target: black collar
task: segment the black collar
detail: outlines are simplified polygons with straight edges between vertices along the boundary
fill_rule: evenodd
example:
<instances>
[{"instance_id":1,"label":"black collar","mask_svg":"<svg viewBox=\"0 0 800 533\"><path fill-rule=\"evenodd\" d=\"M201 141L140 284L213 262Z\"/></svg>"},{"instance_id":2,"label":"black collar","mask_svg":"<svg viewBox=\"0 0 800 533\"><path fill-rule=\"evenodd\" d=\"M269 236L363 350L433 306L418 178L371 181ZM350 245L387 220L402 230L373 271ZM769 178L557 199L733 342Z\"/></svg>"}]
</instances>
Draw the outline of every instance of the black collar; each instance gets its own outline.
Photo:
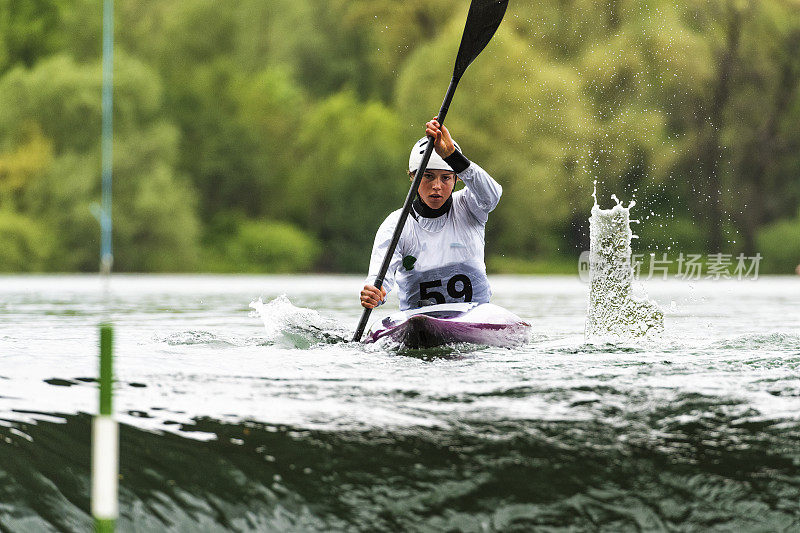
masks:
<instances>
[{"instance_id":1,"label":"black collar","mask_svg":"<svg viewBox=\"0 0 800 533\"><path fill-rule=\"evenodd\" d=\"M413 205L412 215L419 215L426 218L437 218L448 213L452 206L452 194L441 207L437 209L433 209L423 202L419 196L416 197L412 205Z\"/></svg>"}]
</instances>

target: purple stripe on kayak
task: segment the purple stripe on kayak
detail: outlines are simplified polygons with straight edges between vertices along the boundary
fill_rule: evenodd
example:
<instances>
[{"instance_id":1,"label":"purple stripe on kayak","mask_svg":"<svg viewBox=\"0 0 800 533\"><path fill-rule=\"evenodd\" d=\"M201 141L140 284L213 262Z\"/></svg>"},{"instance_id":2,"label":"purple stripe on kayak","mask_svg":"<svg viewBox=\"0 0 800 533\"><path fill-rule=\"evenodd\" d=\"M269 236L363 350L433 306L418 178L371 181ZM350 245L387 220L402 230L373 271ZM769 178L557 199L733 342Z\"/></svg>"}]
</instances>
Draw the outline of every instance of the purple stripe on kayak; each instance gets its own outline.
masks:
<instances>
[{"instance_id":1,"label":"purple stripe on kayak","mask_svg":"<svg viewBox=\"0 0 800 533\"><path fill-rule=\"evenodd\" d=\"M469 323L443 319L439 319L424 315L415 315L408 320L395 326L373 332L363 341L367 343L375 342L384 337L389 337L399 343L408 345L412 344L421 347L429 347L443 344L464 342L497 346L508 346L520 344L526 341L530 324L523 321L507 324Z\"/></svg>"}]
</instances>

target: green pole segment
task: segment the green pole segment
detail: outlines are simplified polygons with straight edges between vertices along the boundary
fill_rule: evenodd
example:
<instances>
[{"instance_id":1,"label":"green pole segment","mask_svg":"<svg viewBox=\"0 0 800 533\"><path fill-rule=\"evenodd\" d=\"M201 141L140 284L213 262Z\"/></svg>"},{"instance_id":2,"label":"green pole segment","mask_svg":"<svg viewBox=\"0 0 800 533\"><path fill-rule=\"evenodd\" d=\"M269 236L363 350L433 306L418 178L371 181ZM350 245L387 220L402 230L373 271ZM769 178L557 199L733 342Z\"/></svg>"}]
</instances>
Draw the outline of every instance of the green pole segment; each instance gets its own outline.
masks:
<instances>
[{"instance_id":1,"label":"green pole segment","mask_svg":"<svg viewBox=\"0 0 800 533\"><path fill-rule=\"evenodd\" d=\"M118 452L119 448L118 425L113 416L113 328L110 322L100 323L99 405L99 413L94 419L92 429L92 492L91 496L92 514L95 520L95 531L99 533L112 533L115 529L115 521L118 514L118 475L119 469Z\"/></svg>"},{"instance_id":2,"label":"green pole segment","mask_svg":"<svg viewBox=\"0 0 800 533\"><path fill-rule=\"evenodd\" d=\"M100 324L100 382L99 380L100 392L99 411L101 415L112 415L113 359L113 326L109 323Z\"/></svg>"},{"instance_id":3,"label":"green pole segment","mask_svg":"<svg viewBox=\"0 0 800 533\"><path fill-rule=\"evenodd\" d=\"M113 533L115 530L115 520L111 519L103 519L95 518L95 531L98 533Z\"/></svg>"}]
</instances>

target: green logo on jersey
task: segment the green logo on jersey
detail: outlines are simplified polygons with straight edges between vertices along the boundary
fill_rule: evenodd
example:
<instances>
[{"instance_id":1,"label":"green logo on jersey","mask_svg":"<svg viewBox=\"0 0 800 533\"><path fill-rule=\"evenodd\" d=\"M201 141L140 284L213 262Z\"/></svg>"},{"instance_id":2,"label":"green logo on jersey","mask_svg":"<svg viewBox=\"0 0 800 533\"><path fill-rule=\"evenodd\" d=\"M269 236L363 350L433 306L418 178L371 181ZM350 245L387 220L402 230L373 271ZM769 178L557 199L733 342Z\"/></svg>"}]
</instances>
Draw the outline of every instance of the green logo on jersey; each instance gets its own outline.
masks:
<instances>
[{"instance_id":1,"label":"green logo on jersey","mask_svg":"<svg viewBox=\"0 0 800 533\"><path fill-rule=\"evenodd\" d=\"M403 258L402 263L403 267L408 271L412 270L417 259L413 256L412 255L408 255Z\"/></svg>"}]
</instances>

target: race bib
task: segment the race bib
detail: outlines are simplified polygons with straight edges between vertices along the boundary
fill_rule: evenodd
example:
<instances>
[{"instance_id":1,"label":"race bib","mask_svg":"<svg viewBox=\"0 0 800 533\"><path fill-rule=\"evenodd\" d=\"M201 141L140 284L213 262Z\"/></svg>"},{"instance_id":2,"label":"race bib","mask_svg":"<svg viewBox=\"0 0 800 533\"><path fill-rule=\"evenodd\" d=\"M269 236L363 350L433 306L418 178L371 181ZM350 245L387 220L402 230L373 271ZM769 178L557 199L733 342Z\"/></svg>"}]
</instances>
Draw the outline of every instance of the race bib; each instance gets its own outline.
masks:
<instances>
[{"instance_id":1,"label":"race bib","mask_svg":"<svg viewBox=\"0 0 800 533\"><path fill-rule=\"evenodd\" d=\"M491 293L486 274L480 269L470 264L449 264L439 268L423 271L408 270L397 280L400 291L400 306L402 310L437 304L459 302L473 302L488 303Z\"/></svg>"}]
</instances>

